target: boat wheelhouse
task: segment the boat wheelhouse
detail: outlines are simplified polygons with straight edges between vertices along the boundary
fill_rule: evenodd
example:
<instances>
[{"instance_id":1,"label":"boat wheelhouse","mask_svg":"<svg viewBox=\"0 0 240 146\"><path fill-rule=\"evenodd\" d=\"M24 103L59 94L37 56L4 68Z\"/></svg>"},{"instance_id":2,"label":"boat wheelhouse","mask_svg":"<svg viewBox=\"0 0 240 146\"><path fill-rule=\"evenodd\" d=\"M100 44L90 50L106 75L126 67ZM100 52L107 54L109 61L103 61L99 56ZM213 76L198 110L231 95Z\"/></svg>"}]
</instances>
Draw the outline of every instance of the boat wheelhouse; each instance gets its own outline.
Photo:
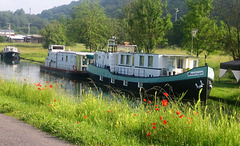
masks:
<instances>
[{"instance_id":1,"label":"boat wheelhouse","mask_svg":"<svg viewBox=\"0 0 240 146\"><path fill-rule=\"evenodd\" d=\"M10 46L5 46L3 50L2 49L1 58L10 59L20 59L19 53L20 54L18 49L16 47Z\"/></svg>"},{"instance_id":2,"label":"boat wheelhouse","mask_svg":"<svg viewBox=\"0 0 240 146\"><path fill-rule=\"evenodd\" d=\"M85 77L88 77L88 74L86 70L87 67L89 62L88 63L87 55L92 56L93 54L94 53L84 52L78 52L67 50L69 51L65 51L65 46L61 45L51 45L50 47L49 45L48 57L46 57L45 62L45 64L40 66L40 70L44 72L48 72L57 75L67 77L73 79L77 79Z\"/></svg>"},{"instance_id":3,"label":"boat wheelhouse","mask_svg":"<svg viewBox=\"0 0 240 146\"><path fill-rule=\"evenodd\" d=\"M88 66L88 71L91 77L94 81L109 85L118 87L127 90L138 92L141 88L145 90L150 90L156 87L159 87L167 92L171 92L170 87L177 96L180 96L181 94L186 92L185 98L194 99L198 99L200 89L202 89L201 98L202 100L206 100L209 94L212 87L212 83L214 79L214 74L213 69L207 66L198 67L199 61L199 58L187 55L176 55L156 54L152 54L136 53L137 48L136 45L120 45L121 50L118 50L119 45L114 45L114 39L110 39L108 44L109 52L94 52L94 62ZM124 47L126 48L124 52ZM165 85L169 85L168 87Z\"/></svg>"}]
</instances>

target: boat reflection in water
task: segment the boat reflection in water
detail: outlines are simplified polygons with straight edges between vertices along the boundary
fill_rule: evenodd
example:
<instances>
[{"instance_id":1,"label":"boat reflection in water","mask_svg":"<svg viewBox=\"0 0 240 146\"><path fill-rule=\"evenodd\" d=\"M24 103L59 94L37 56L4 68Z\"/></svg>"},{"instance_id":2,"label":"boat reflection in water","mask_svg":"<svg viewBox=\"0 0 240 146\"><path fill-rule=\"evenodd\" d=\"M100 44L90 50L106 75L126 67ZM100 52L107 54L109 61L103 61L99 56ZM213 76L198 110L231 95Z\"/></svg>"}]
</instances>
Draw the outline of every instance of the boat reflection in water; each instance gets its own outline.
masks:
<instances>
[{"instance_id":1,"label":"boat reflection in water","mask_svg":"<svg viewBox=\"0 0 240 146\"><path fill-rule=\"evenodd\" d=\"M13 59L5 58L1 58L1 62L2 61L6 64L11 65L15 65L20 63L20 59Z\"/></svg>"}]
</instances>

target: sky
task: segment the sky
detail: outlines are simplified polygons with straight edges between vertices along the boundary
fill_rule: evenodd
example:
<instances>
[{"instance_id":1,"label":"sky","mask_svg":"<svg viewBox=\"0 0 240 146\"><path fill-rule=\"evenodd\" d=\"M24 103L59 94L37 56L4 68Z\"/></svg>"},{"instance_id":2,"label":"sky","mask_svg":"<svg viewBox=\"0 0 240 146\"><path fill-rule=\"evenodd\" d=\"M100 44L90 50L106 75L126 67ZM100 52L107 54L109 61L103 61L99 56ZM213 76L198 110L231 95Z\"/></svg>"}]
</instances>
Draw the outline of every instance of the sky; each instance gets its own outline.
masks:
<instances>
[{"instance_id":1,"label":"sky","mask_svg":"<svg viewBox=\"0 0 240 146\"><path fill-rule=\"evenodd\" d=\"M13 12L14 12L18 9L19 9L23 8L24 12L29 14L31 8L31 14L39 14L44 10L50 9L54 7L60 6L65 4L69 4L73 1L79 1L77 0L0 0L0 11L5 11L9 10Z\"/></svg>"}]
</instances>

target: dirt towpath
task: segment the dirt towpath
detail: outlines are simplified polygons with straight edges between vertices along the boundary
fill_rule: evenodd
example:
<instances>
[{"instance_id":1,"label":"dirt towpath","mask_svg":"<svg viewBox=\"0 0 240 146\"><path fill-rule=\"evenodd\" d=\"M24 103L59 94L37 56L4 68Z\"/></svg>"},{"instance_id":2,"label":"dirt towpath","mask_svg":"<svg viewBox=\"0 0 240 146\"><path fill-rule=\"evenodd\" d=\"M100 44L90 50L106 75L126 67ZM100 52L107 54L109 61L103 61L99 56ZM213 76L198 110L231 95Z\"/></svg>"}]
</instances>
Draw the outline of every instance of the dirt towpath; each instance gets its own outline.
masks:
<instances>
[{"instance_id":1,"label":"dirt towpath","mask_svg":"<svg viewBox=\"0 0 240 146\"><path fill-rule=\"evenodd\" d=\"M12 117L2 114L0 114L0 146L73 146L67 142L63 141L37 129L30 125L26 124L23 122Z\"/></svg>"}]
</instances>

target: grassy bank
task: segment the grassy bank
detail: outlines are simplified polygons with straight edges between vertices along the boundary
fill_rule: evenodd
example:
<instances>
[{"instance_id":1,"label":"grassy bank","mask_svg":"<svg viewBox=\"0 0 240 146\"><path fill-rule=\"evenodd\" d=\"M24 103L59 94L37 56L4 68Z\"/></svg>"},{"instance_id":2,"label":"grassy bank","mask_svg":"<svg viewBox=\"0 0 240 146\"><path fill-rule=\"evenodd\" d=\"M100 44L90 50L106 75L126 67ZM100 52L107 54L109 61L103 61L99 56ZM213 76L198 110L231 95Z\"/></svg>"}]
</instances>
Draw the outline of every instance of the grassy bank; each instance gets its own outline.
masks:
<instances>
[{"instance_id":1,"label":"grassy bank","mask_svg":"<svg viewBox=\"0 0 240 146\"><path fill-rule=\"evenodd\" d=\"M236 108L229 110L222 105L201 106L199 103L193 105L183 104L175 102L171 102L170 97L165 97L167 102L156 100L152 101L141 99L139 106L124 98L118 99L103 98L102 95L95 95L92 93L84 94L82 98L78 100L71 98L70 95L63 95L56 92L58 86L47 83L37 83L34 85L29 85L23 79L22 83L5 81L0 79L0 112L8 114L16 117L44 131L46 131L62 139L81 145L171 145L240 145L240 129L235 127L240 127L239 110Z\"/></svg>"}]
</instances>

